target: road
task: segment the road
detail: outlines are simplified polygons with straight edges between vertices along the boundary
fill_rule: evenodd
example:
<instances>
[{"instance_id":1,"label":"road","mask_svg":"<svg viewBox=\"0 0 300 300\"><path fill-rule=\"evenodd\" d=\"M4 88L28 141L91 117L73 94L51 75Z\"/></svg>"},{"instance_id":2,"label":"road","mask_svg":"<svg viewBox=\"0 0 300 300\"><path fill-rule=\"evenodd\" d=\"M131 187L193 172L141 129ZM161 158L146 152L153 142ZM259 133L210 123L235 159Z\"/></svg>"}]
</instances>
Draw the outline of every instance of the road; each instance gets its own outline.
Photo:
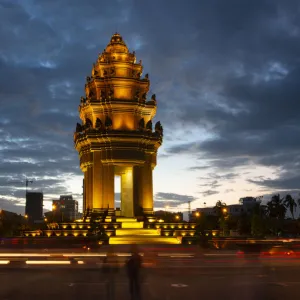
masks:
<instances>
[{"instance_id":1,"label":"road","mask_svg":"<svg viewBox=\"0 0 300 300\"><path fill-rule=\"evenodd\" d=\"M186 299L193 300L204 299L255 300L298 299L300 286L300 268L296 265L280 262L276 264L267 264L246 262L241 263L233 259L230 264L225 265L211 264L200 267L186 267L173 265L157 268L145 268L143 287L143 300L179 300ZM0 266L0 280L1 284L0 299L5 300L14 300L41 299L45 300L62 299L107 299L106 286L106 278L100 267L88 268L88 266L46 266L32 267L23 265L10 268ZM129 299L127 278L123 269L115 277L115 299L125 300Z\"/></svg>"}]
</instances>

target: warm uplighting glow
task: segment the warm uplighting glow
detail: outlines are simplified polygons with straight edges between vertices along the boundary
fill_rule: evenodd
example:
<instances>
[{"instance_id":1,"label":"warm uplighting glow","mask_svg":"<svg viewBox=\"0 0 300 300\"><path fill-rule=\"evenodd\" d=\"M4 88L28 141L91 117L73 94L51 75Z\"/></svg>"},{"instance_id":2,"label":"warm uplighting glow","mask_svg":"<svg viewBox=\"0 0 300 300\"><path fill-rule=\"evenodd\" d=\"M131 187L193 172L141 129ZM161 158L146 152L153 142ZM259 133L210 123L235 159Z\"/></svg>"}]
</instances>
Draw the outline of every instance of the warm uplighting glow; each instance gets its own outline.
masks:
<instances>
[{"instance_id":1,"label":"warm uplighting glow","mask_svg":"<svg viewBox=\"0 0 300 300\"><path fill-rule=\"evenodd\" d=\"M150 223L155 222L155 218L149 218L148 220Z\"/></svg>"},{"instance_id":2,"label":"warm uplighting glow","mask_svg":"<svg viewBox=\"0 0 300 300\"><path fill-rule=\"evenodd\" d=\"M180 219L178 218L180 218L177 214L175 218L178 220Z\"/></svg>"},{"instance_id":3,"label":"warm uplighting glow","mask_svg":"<svg viewBox=\"0 0 300 300\"><path fill-rule=\"evenodd\" d=\"M44 218L44 221L47 222L49 220L46 218Z\"/></svg>"},{"instance_id":4,"label":"warm uplighting glow","mask_svg":"<svg viewBox=\"0 0 300 300\"><path fill-rule=\"evenodd\" d=\"M10 261L8 260L0 260L0 265L4 265L3 264L5 265L10 263Z\"/></svg>"}]
</instances>

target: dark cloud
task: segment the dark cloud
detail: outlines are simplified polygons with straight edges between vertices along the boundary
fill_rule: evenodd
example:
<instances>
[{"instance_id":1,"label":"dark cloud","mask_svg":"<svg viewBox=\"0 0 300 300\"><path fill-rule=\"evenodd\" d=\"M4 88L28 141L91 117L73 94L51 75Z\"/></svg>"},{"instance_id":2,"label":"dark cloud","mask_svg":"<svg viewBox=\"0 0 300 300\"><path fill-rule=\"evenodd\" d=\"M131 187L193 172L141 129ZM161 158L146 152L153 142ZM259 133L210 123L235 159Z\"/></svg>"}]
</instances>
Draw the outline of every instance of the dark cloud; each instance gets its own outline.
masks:
<instances>
[{"instance_id":1,"label":"dark cloud","mask_svg":"<svg viewBox=\"0 0 300 300\"><path fill-rule=\"evenodd\" d=\"M205 197L217 194L221 193L220 192L215 190L206 190L200 193L201 194Z\"/></svg>"},{"instance_id":2,"label":"dark cloud","mask_svg":"<svg viewBox=\"0 0 300 300\"><path fill-rule=\"evenodd\" d=\"M173 193L167 193L159 192L155 194L154 199L154 207L157 208L162 208L167 206L171 208L174 208L182 204L188 204L189 201L194 201L198 198L193 197L195 196L188 195L184 195Z\"/></svg>"},{"instance_id":3,"label":"dark cloud","mask_svg":"<svg viewBox=\"0 0 300 300\"><path fill-rule=\"evenodd\" d=\"M193 166L195 167L190 167L186 170L194 171L203 170L209 169L212 167L210 166Z\"/></svg>"},{"instance_id":4,"label":"dark cloud","mask_svg":"<svg viewBox=\"0 0 300 300\"><path fill-rule=\"evenodd\" d=\"M273 184L265 180L265 187L295 187L300 156L299 125L300 68L299 61L300 40L299 1L259 0L248 1L231 0L189 1L189 5L183 5L181 0L172 1L171 10L169 1L109 1L106 5L96 0L83 1L75 0L57 1L34 0L30 1L1 1L0 8L1 27L0 32L1 47L0 56L0 103L1 107L0 130L0 146L1 176L17 181L27 176L39 180L45 191L58 194L64 191L64 178L81 174L77 154L73 147L73 131L78 118L77 108L80 96L84 93L85 77L90 73L92 64L105 46L113 32L120 31L131 50L136 50L138 58L143 60L145 73L149 72L152 85L151 92L157 93L158 105L157 119L161 120L164 126L168 153L162 153L160 157L178 154L191 154L206 162L197 164L191 170L203 170L205 166L226 170L251 164L279 167L282 171ZM196 129L207 131L209 138L204 139L199 135L195 142L187 142L185 137ZM0 193L10 195L13 191L5 183ZM287 176L284 171L291 171L292 175Z\"/></svg>"},{"instance_id":5,"label":"dark cloud","mask_svg":"<svg viewBox=\"0 0 300 300\"><path fill-rule=\"evenodd\" d=\"M234 183L234 180L232 180L236 178L240 175L237 173L230 173L221 174L215 173L209 173L205 176L199 177L198 178L201 183L197 185L201 188L205 187L205 188L209 187L210 189L208 190L202 191L199 193L204 196L208 196L220 193L216 189L222 186L228 182Z\"/></svg>"},{"instance_id":6,"label":"dark cloud","mask_svg":"<svg viewBox=\"0 0 300 300\"><path fill-rule=\"evenodd\" d=\"M247 18L243 22L235 13L240 10L239 5L237 11L233 10L230 14L224 9L224 17L217 21L218 25L211 30L221 30L220 24L224 24L222 42L226 39L225 44L225 52L219 52L218 63L210 65L206 73L205 83L201 82L203 91L208 87L207 81L214 87L214 91L210 93L199 90L196 95L199 101L190 102L180 107L180 117L186 124L204 128L213 135L210 139L178 144L169 148L169 153L176 154L183 154L192 153L209 160L212 166L220 169L229 168L251 164L282 168L283 171L293 172L299 169L300 141L298 137L300 132L299 119L299 102L300 90L299 86L300 70L298 55L300 44L299 39L300 23L292 9L299 10L299 3L292 1L286 5L273 1L256 1L247 14ZM278 188L295 188L294 176L287 176L281 171L279 180L259 182L267 187ZM230 15L236 17L226 24L221 23ZM206 55L210 58L215 58L215 51ZM259 33L254 29L259 27ZM220 72L215 71L220 68ZM232 52L228 53L229 48Z\"/></svg>"},{"instance_id":7,"label":"dark cloud","mask_svg":"<svg viewBox=\"0 0 300 300\"><path fill-rule=\"evenodd\" d=\"M263 187L269 187L270 189L281 190L299 190L300 175L298 174L291 174L287 173L282 175L277 179L273 179L253 180L249 180L249 182L259 185Z\"/></svg>"},{"instance_id":8,"label":"dark cloud","mask_svg":"<svg viewBox=\"0 0 300 300\"><path fill-rule=\"evenodd\" d=\"M197 177L201 180L214 179L215 181L220 180L231 180L236 178L240 175L238 173L234 173L232 172L230 173L223 173L225 174L217 173L208 173L207 176L201 177Z\"/></svg>"}]
</instances>

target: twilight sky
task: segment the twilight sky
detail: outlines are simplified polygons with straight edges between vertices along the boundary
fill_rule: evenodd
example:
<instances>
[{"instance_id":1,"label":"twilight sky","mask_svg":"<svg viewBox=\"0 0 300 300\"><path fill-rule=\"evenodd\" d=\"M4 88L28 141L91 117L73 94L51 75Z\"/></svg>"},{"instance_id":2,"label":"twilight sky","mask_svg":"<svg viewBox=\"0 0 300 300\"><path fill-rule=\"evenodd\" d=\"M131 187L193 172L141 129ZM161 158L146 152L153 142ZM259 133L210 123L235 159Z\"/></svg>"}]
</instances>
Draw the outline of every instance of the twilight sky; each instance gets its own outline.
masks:
<instances>
[{"instance_id":1,"label":"twilight sky","mask_svg":"<svg viewBox=\"0 0 300 300\"><path fill-rule=\"evenodd\" d=\"M85 78L91 73L92 65L109 41L112 34L118 31L123 37L131 51L136 50L137 60L142 59L145 73L149 73L151 84L150 97L153 92L157 95L158 109L156 119L162 122L165 134L163 146L159 149L158 164L154 172L155 207L171 206L176 210L187 209L187 201L192 200L192 208L214 205L217 200L223 200L228 204L237 202L240 197L268 195L275 192L293 191L295 195L299 194L300 168L300 2L296 0L281 1L277 0L154 0L150 1L130 0L0 0L0 206L4 209L24 213L25 176L35 181L29 188L44 191L45 208L50 208L50 200L62 194L70 193L83 204L81 194L82 174L79 168L78 156L73 146L73 132L79 119L77 108L84 93Z\"/></svg>"}]
</instances>

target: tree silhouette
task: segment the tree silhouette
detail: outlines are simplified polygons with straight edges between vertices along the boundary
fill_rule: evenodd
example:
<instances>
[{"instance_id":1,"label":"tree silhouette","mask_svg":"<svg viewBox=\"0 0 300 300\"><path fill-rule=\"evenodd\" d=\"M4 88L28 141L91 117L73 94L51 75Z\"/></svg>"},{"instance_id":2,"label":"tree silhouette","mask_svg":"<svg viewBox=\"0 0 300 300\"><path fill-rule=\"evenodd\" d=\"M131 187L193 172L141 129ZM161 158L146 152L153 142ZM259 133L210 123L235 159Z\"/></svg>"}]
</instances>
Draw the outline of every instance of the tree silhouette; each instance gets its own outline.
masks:
<instances>
[{"instance_id":1,"label":"tree silhouette","mask_svg":"<svg viewBox=\"0 0 300 300\"><path fill-rule=\"evenodd\" d=\"M294 200L290 194L287 194L284 201L283 202L286 208L290 210L293 220L294 218L294 211L297 206L297 204L295 200Z\"/></svg>"},{"instance_id":2,"label":"tree silhouette","mask_svg":"<svg viewBox=\"0 0 300 300\"><path fill-rule=\"evenodd\" d=\"M225 203L220 200L216 202L214 209L214 211L218 217L224 216L223 215L223 209L226 209L227 206L226 203Z\"/></svg>"},{"instance_id":3,"label":"tree silhouette","mask_svg":"<svg viewBox=\"0 0 300 300\"><path fill-rule=\"evenodd\" d=\"M283 202L285 198L281 198L279 193L278 195L273 195L271 199L267 204L268 212L269 217L272 218L280 219L284 219L286 212L286 208Z\"/></svg>"}]
</instances>

